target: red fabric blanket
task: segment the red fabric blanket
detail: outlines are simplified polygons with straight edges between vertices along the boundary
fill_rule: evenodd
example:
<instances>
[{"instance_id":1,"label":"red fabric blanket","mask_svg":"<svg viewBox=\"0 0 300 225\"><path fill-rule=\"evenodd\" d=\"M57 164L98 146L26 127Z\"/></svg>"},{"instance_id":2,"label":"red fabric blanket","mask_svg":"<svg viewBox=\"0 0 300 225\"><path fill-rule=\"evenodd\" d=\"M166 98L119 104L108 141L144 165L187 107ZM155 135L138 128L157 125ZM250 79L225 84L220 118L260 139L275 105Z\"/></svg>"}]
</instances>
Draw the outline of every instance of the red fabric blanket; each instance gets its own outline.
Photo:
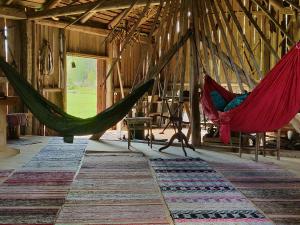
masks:
<instances>
[{"instance_id":1,"label":"red fabric blanket","mask_svg":"<svg viewBox=\"0 0 300 225\"><path fill-rule=\"evenodd\" d=\"M230 102L236 95L226 90L208 76L205 77L205 81L204 88L202 92L201 101L204 112L210 120L220 126L220 138L224 143L228 143L230 140L230 131L251 132L262 132L273 131L280 128L289 122L300 111L300 42L290 50L255 88L242 104L232 110L225 112L216 111L211 99L210 92L216 90L226 101Z\"/></svg>"}]
</instances>

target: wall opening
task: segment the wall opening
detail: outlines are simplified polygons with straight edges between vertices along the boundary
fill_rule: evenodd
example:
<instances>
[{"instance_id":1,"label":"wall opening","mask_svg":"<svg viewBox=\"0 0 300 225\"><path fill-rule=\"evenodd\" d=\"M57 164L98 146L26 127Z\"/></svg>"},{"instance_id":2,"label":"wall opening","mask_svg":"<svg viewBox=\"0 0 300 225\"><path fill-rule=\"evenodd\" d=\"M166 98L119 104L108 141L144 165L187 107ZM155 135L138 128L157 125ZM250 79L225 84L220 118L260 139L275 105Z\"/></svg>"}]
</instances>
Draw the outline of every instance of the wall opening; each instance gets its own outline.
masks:
<instances>
[{"instance_id":1,"label":"wall opening","mask_svg":"<svg viewBox=\"0 0 300 225\"><path fill-rule=\"evenodd\" d=\"M73 56L67 56L67 112L72 115L82 118L87 118L96 115L97 111L97 60L92 58L81 57Z\"/></svg>"}]
</instances>

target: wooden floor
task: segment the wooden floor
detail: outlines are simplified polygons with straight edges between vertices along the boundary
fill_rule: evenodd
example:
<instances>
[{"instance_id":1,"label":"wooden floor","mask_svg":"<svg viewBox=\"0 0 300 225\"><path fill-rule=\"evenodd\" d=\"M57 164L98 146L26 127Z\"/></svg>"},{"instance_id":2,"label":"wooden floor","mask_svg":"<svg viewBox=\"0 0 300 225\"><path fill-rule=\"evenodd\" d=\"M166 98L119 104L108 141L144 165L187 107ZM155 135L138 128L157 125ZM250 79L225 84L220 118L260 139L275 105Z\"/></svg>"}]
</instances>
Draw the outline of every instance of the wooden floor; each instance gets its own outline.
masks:
<instances>
[{"instance_id":1,"label":"wooden floor","mask_svg":"<svg viewBox=\"0 0 300 225\"><path fill-rule=\"evenodd\" d=\"M187 150L189 157L200 158L206 161L211 166L222 174L240 191L258 207L264 211L268 217L274 220L278 224L295 225L300 223L300 159L283 157L278 161L275 157L271 156L264 157L260 155L258 163L254 162L254 155L244 154L240 159L237 154L227 152L207 150L201 149L197 149L197 151ZM172 147L168 149L163 153L158 152L160 145L154 145L152 150L147 144L139 143L132 143L132 148L128 150L126 141L101 140L101 142L89 141L86 151L87 155L99 154L120 155L118 154L134 153L138 154L142 153L149 158L176 158L184 156L180 147ZM26 145L11 145L11 147L19 148L21 153L12 157L4 157L0 155L0 171L4 171L0 176L0 183L6 179L12 171L20 168L31 160L48 143L49 137L21 137L30 143ZM30 144L31 142L36 144Z\"/></svg>"}]
</instances>

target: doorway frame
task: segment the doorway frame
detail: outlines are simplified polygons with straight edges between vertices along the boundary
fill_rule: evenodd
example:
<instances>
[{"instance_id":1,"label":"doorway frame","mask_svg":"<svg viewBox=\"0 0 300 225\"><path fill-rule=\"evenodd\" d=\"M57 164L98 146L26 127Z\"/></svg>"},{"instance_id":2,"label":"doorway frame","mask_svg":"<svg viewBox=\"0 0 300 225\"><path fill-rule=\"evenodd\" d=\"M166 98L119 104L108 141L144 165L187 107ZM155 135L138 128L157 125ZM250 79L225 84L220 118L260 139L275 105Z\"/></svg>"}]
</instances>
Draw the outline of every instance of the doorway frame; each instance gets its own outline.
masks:
<instances>
[{"instance_id":1,"label":"doorway frame","mask_svg":"<svg viewBox=\"0 0 300 225\"><path fill-rule=\"evenodd\" d=\"M96 89L97 104L96 102L97 113L99 113L104 110L106 109L106 84L105 80L107 68L107 64L109 59L109 57L105 56L89 54L82 53L76 52L66 52L66 64L67 62L67 57L69 56L85 58L91 59L95 59L97 60L96 65L97 91ZM65 72L66 76L64 80L65 80L65 89L64 93L65 97L64 100L65 112L67 109L67 100L68 102L67 95L67 78L68 74L67 67L65 67Z\"/></svg>"}]
</instances>

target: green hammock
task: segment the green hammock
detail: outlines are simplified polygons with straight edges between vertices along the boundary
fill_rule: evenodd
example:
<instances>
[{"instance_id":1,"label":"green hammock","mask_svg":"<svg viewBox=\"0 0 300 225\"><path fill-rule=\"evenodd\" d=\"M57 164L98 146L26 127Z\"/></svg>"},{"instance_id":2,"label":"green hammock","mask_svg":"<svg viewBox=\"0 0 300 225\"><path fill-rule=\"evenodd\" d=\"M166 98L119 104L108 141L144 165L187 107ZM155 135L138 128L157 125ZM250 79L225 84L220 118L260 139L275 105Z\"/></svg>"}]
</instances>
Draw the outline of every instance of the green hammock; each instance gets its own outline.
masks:
<instances>
[{"instance_id":1,"label":"green hammock","mask_svg":"<svg viewBox=\"0 0 300 225\"><path fill-rule=\"evenodd\" d=\"M54 130L64 137L65 142L73 142L73 135L85 135L103 132L110 128L126 116L126 115L138 100L151 88L155 80L150 80L139 86L130 94L120 101L104 111L93 117L85 119L75 117L66 113L57 106L49 101L37 92L13 67L0 58L0 67L6 75L8 80L16 92L27 107L38 120L49 128Z\"/></svg>"}]
</instances>

